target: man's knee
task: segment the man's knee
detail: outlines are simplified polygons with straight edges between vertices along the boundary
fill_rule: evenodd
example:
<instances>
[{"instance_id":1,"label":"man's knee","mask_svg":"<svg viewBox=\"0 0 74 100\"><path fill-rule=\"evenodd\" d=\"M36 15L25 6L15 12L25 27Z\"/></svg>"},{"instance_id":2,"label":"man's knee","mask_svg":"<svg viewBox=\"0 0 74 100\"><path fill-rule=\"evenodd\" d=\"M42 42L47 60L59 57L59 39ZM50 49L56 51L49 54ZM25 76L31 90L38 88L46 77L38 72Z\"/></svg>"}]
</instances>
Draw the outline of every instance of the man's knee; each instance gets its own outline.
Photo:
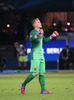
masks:
<instances>
[{"instance_id":1,"label":"man's knee","mask_svg":"<svg viewBox=\"0 0 74 100\"><path fill-rule=\"evenodd\" d=\"M36 77L38 75L40 74L37 72L34 73Z\"/></svg>"},{"instance_id":2,"label":"man's knee","mask_svg":"<svg viewBox=\"0 0 74 100\"><path fill-rule=\"evenodd\" d=\"M39 75L44 75L44 72L40 73L36 72L32 73L36 76Z\"/></svg>"}]
</instances>

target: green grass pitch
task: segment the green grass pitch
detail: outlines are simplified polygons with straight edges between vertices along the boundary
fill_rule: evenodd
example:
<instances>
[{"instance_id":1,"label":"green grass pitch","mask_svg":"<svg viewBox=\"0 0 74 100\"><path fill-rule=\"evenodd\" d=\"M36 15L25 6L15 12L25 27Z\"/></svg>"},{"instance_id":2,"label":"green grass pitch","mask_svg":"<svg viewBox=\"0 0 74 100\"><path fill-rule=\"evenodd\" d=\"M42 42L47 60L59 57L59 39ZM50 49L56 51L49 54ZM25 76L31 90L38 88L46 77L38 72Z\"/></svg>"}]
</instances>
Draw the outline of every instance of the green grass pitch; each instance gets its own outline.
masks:
<instances>
[{"instance_id":1,"label":"green grass pitch","mask_svg":"<svg viewBox=\"0 0 74 100\"><path fill-rule=\"evenodd\" d=\"M46 89L54 92L54 94L48 95L49 94L42 95L44 94L40 94L40 86L38 80L38 76L28 84L27 83L26 90L26 95L23 95L20 93L19 84L24 81L24 80L28 74L16 74L12 75L14 74L10 75L0 75L0 100L73 100L74 98L74 73L72 72L47 72L45 75L46 79L45 77L46 81Z\"/></svg>"}]
</instances>

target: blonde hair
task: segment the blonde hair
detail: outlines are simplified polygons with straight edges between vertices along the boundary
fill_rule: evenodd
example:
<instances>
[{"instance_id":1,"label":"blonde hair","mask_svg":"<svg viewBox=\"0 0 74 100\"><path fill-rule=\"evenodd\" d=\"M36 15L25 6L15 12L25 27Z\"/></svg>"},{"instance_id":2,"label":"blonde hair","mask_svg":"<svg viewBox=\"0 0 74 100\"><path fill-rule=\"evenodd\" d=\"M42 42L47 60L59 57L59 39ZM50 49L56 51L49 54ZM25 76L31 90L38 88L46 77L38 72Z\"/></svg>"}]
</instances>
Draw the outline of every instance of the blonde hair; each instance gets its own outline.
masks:
<instances>
[{"instance_id":1,"label":"blonde hair","mask_svg":"<svg viewBox=\"0 0 74 100\"><path fill-rule=\"evenodd\" d=\"M35 19L31 21L32 26L36 20L39 20L39 18L35 18Z\"/></svg>"}]
</instances>

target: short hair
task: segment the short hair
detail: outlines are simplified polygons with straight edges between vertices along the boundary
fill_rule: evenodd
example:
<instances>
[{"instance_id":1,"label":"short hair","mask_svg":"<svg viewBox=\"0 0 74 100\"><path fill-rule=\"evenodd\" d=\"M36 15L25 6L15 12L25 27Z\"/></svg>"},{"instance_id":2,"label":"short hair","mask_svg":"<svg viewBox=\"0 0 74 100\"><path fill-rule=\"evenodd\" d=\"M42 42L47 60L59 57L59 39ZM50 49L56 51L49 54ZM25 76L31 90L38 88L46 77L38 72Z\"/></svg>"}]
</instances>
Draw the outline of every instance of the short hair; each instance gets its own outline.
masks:
<instances>
[{"instance_id":1,"label":"short hair","mask_svg":"<svg viewBox=\"0 0 74 100\"><path fill-rule=\"evenodd\" d=\"M19 45L19 42L15 42L14 45Z\"/></svg>"},{"instance_id":2,"label":"short hair","mask_svg":"<svg viewBox=\"0 0 74 100\"><path fill-rule=\"evenodd\" d=\"M39 20L39 18L36 18L32 20L31 22L32 26L36 20Z\"/></svg>"}]
</instances>

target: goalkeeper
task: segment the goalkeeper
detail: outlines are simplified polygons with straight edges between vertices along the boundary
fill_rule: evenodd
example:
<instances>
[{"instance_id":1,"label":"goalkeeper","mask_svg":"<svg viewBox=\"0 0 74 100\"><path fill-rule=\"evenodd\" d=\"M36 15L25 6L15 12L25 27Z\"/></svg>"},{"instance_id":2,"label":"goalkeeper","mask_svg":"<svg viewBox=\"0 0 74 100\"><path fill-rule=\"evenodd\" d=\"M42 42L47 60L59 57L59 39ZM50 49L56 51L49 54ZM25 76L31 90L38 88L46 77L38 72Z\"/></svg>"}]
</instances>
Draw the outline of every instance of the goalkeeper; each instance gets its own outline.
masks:
<instances>
[{"instance_id":1,"label":"goalkeeper","mask_svg":"<svg viewBox=\"0 0 74 100\"><path fill-rule=\"evenodd\" d=\"M51 92L47 90L46 91L45 84L45 79L44 75L45 71L45 60L43 55L42 48L43 43L49 42L51 39L59 35L58 32L54 31L52 35L50 37L46 38L43 36L44 32L42 28L41 30L42 26L42 25L39 19L37 18L33 20L32 21L32 26L35 28L30 32L30 36L31 48L31 66L30 70L31 74L27 76L27 77L24 82L20 84L20 89L22 94L26 94L25 88L27 84L28 83L32 80L38 75L39 75L39 81L41 89L40 93L43 94L53 94L53 92Z\"/></svg>"}]
</instances>

